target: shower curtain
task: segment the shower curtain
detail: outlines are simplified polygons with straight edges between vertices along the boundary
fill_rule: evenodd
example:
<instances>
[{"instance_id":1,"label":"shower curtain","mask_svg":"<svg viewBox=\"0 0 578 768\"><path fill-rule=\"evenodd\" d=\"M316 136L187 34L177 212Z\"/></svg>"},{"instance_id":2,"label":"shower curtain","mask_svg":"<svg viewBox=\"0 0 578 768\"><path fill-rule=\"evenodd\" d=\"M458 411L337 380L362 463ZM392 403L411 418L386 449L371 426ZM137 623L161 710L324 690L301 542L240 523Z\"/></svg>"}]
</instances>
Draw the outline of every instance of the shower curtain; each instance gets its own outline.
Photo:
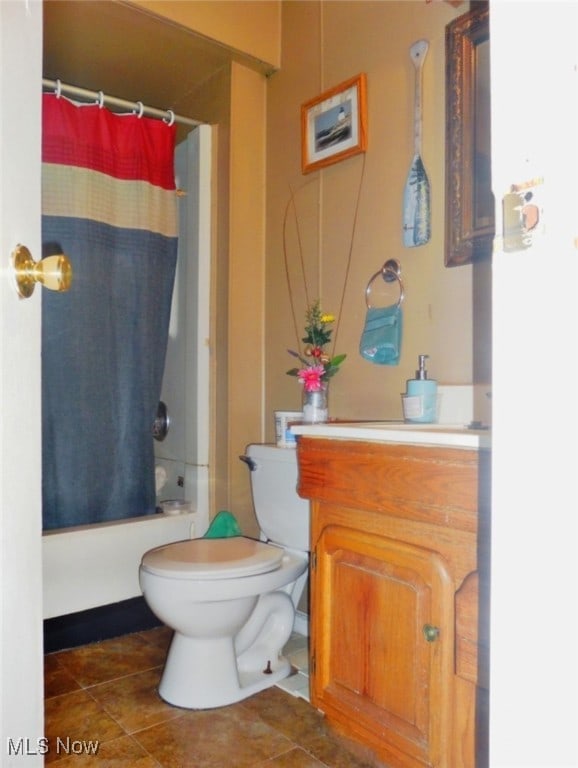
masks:
<instances>
[{"instance_id":1,"label":"shower curtain","mask_svg":"<svg viewBox=\"0 0 578 768\"><path fill-rule=\"evenodd\" d=\"M97 105L78 105L48 93L43 96L42 199L42 228L43 256L63 251L73 263L73 282L69 293L42 292L42 350L43 524L45 530L139 516L155 512L154 455L152 428L161 391L177 252L177 207L174 178L175 127L154 119L115 114Z\"/></svg>"}]
</instances>

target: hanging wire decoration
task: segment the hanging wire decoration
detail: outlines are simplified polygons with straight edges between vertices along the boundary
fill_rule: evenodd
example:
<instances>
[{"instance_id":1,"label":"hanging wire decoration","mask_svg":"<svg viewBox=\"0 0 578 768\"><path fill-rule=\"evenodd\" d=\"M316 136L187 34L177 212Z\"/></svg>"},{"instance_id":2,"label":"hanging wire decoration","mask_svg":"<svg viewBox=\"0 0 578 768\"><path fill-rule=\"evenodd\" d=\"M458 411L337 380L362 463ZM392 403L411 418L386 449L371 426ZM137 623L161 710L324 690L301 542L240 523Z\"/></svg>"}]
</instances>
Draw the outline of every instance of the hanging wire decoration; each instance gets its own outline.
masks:
<instances>
[{"instance_id":1,"label":"hanging wire decoration","mask_svg":"<svg viewBox=\"0 0 578 768\"><path fill-rule=\"evenodd\" d=\"M307 307L311 306L304 260L302 241L296 202L296 193L290 185L290 196L285 208L283 223L283 249L285 273L295 336L298 347L300 343L300 338L296 316L294 291L291 284L287 243L287 229L289 213L293 209L297 240L297 246L305 299ZM358 220L359 208L366 164L366 153L362 157L361 170L356 197L352 227L342 288L336 325L332 341L332 354L334 354L342 315L352 258L355 236ZM310 183L306 182L298 189L297 193Z\"/></svg>"}]
</instances>

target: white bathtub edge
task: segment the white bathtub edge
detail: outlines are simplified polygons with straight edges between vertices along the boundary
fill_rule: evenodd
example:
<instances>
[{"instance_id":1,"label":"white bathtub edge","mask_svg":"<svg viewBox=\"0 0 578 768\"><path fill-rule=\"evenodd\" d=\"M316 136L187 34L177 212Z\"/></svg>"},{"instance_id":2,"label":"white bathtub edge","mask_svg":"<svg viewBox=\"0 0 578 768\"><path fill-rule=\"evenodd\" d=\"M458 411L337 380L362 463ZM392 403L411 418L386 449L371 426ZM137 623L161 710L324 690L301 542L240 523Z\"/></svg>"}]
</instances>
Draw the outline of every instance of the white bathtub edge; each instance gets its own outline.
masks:
<instances>
[{"instance_id":1,"label":"white bathtub edge","mask_svg":"<svg viewBox=\"0 0 578 768\"><path fill-rule=\"evenodd\" d=\"M47 619L115 603L141 595L138 579L138 570L142 556L147 550L164 544L189 538L195 535L196 512L178 515L168 515L158 514L90 526L79 526L56 531L48 531L42 536L43 578L43 618ZM203 531L197 531L197 535L202 535Z\"/></svg>"}]
</instances>

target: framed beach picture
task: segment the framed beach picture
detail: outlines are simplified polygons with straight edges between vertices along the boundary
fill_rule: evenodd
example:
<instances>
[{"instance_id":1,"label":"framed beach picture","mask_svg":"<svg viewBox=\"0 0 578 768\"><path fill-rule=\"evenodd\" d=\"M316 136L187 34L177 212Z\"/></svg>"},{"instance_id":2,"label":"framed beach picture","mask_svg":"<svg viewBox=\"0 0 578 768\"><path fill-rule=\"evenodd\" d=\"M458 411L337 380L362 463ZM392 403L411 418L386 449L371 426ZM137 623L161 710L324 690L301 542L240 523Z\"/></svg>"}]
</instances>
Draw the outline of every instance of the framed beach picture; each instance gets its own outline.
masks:
<instances>
[{"instance_id":1,"label":"framed beach picture","mask_svg":"<svg viewBox=\"0 0 578 768\"><path fill-rule=\"evenodd\" d=\"M330 89L319 96L304 103L301 108L302 148L302 172L307 173L334 163L366 150L367 134L366 75L362 73Z\"/></svg>"}]
</instances>

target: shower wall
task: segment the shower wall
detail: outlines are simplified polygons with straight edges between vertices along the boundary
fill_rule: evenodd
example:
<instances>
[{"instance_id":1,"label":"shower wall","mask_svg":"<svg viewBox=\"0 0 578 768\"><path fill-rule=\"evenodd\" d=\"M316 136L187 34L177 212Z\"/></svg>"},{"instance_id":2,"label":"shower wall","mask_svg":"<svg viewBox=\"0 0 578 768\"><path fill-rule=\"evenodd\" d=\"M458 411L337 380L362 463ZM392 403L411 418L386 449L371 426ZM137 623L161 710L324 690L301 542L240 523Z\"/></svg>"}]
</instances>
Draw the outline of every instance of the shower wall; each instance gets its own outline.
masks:
<instances>
[{"instance_id":1,"label":"shower wall","mask_svg":"<svg viewBox=\"0 0 578 768\"><path fill-rule=\"evenodd\" d=\"M157 494L157 503L169 499L187 499L197 514L197 535L201 535L208 526L209 518L209 386L210 365L209 342L211 172L211 127L202 125L189 134L188 138L177 147L176 156L177 188L181 190L179 200L179 252L161 400L167 405L170 421L168 434L162 442L155 442L156 465L165 468L167 481Z\"/></svg>"}]
</instances>

